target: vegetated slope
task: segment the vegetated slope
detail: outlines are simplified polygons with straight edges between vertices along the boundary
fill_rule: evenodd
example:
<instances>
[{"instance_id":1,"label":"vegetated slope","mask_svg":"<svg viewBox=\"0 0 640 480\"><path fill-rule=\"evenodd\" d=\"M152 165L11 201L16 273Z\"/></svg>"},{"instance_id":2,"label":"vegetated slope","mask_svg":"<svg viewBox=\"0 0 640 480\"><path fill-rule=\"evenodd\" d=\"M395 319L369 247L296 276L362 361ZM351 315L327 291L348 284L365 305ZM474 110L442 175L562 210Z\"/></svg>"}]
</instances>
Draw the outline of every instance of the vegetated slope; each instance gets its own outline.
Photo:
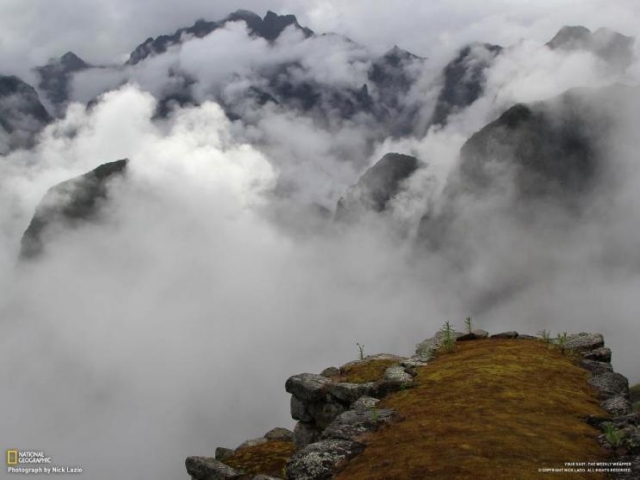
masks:
<instances>
[{"instance_id":1,"label":"vegetated slope","mask_svg":"<svg viewBox=\"0 0 640 480\"><path fill-rule=\"evenodd\" d=\"M378 407L395 409L400 415L401 420L370 435L366 450L353 460L336 478L346 480L450 478L463 479L517 479L541 478L540 468L562 468L566 462L605 461L605 454L596 441L597 431L583 421L588 415L607 416L600 407L595 391L587 384L588 372L574 364L570 358L538 341L490 339L457 343L455 352L442 355L427 366L418 369L416 387L390 395ZM554 478L604 478L593 473L584 474L554 474Z\"/></svg>"}]
</instances>

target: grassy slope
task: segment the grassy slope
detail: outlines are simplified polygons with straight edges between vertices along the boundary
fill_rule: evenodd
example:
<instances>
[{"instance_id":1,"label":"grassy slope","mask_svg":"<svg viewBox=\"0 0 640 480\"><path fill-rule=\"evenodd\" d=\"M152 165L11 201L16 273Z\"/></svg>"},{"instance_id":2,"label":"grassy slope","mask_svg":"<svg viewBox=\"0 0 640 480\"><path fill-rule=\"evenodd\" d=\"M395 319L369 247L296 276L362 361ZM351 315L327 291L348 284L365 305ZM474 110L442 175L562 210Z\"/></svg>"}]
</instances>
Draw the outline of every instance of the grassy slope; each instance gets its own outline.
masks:
<instances>
[{"instance_id":1,"label":"grassy slope","mask_svg":"<svg viewBox=\"0 0 640 480\"><path fill-rule=\"evenodd\" d=\"M438 478L445 479L481 479L602 478L599 474L540 474L538 468L563 467L565 462L605 461L604 453L596 443L597 432L580 419L588 415L607 416L599 407L595 391L587 383L588 373L573 363L571 359L541 342L528 340L497 340L491 339L458 343L454 352L440 356L426 367L420 368L416 379L418 386L387 397L379 406L396 409L402 415L402 420L371 435L366 451L351 462L336 478L353 480Z\"/></svg>"}]
</instances>

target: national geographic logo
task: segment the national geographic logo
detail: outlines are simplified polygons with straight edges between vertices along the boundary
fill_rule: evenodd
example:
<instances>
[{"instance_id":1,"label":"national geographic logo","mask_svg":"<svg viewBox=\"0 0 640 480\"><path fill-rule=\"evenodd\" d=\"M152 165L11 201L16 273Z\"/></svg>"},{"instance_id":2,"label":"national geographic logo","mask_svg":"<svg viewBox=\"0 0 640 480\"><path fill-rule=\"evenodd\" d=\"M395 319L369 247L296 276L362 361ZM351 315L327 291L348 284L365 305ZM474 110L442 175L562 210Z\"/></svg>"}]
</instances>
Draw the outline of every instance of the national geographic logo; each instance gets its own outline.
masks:
<instances>
[{"instance_id":1,"label":"national geographic logo","mask_svg":"<svg viewBox=\"0 0 640 480\"><path fill-rule=\"evenodd\" d=\"M12 449L6 450L6 470L8 474L38 475L41 474L47 475L56 474L79 474L83 473L83 468L76 466L66 466L52 465L52 457L45 455L44 451Z\"/></svg>"},{"instance_id":2,"label":"national geographic logo","mask_svg":"<svg viewBox=\"0 0 640 480\"><path fill-rule=\"evenodd\" d=\"M51 464L51 456L46 456L43 451L20 450L16 449L9 449L6 453L6 462L8 466L22 464Z\"/></svg>"}]
</instances>

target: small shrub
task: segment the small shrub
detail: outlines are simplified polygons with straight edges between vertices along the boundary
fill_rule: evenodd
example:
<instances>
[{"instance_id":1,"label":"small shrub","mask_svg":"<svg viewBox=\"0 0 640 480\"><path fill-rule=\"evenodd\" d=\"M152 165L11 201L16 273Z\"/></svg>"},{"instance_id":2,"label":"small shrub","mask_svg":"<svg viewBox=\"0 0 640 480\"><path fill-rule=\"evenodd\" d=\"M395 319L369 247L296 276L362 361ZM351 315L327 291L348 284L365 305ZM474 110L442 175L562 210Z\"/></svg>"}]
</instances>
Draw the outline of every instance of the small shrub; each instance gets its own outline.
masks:
<instances>
[{"instance_id":1,"label":"small shrub","mask_svg":"<svg viewBox=\"0 0 640 480\"><path fill-rule=\"evenodd\" d=\"M467 317L466 321L465 319L465 324L467 332L468 333L472 333L473 330L472 319L471 317Z\"/></svg>"},{"instance_id":2,"label":"small shrub","mask_svg":"<svg viewBox=\"0 0 640 480\"><path fill-rule=\"evenodd\" d=\"M446 352L450 352L454 349L455 341L452 334L453 332L449 321L446 321L444 325L441 330L444 334L443 343L444 349Z\"/></svg>"},{"instance_id":3,"label":"small shrub","mask_svg":"<svg viewBox=\"0 0 640 480\"><path fill-rule=\"evenodd\" d=\"M360 360L364 360L365 356L364 353L364 349L365 345L361 345L360 343L356 343L357 347L358 345L359 353L359 358Z\"/></svg>"},{"instance_id":4,"label":"small shrub","mask_svg":"<svg viewBox=\"0 0 640 480\"><path fill-rule=\"evenodd\" d=\"M623 436L621 431L615 428L614 424L608 423L604 423L604 433L606 441L610 444L613 450L614 455L617 455L617 450L622 446L623 442Z\"/></svg>"}]
</instances>

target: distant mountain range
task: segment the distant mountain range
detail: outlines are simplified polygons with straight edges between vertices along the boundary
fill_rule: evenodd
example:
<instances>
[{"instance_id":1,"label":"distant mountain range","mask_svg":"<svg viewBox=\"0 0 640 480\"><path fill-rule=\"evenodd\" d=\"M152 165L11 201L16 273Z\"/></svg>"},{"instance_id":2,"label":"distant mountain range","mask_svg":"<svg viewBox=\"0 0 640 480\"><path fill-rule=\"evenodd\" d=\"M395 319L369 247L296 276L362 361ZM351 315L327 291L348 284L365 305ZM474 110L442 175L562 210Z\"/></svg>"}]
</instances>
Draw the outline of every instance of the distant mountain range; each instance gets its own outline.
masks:
<instances>
[{"instance_id":1,"label":"distant mountain range","mask_svg":"<svg viewBox=\"0 0 640 480\"><path fill-rule=\"evenodd\" d=\"M158 96L157 119L169 116L176 105L196 105L204 99L216 100L230 119L250 122L247 109L273 108L306 116L321 124L340 126L355 119L370 127L372 141L392 137L422 137L431 129L443 128L452 116L464 111L484 94L487 71L506 50L501 46L481 43L470 44L459 50L437 78L438 94L430 98L417 98L414 91L429 61L395 46L381 56L374 55L347 38L335 38L359 49L357 59L362 64L363 82L358 86L340 85L309 75L302 61L287 59L264 66L254 66L240 95L228 95L220 85L205 89L204 97L192 89L197 80L177 66L172 72L172 85ZM615 117L616 101L622 102L630 87L612 86L599 90L575 90L545 102L515 105L469 138L461 150L459 166L445 186L444 206L436 212L427 211L420 222L419 239L431 248L439 248L456 233L451 229L461 198L482 198L487 193L509 191L519 197L519 213L526 216L526 205L541 199L554 198L557 204L575 212L580 210L581 199L606 173L599 142L606 136L610 120L593 115L594 106L610 102L605 111ZM0 76L0 153L5 154L16 148L31 148L43 128L64 112L72 93L74 77L83 72L111 70L121 73L123 78L153 59L176 52L191 40L204 38L234 22L244 23L249 36L261 39L274 46L286 30L298 34L299 40L335 37L320 35L300 25L294 15L278 15L270 11L262 18L252 12L239 10L219 21L198 20L195 24L169 34L147 39L133 50L125 64L117 66L92 66L70 51L36 70L40 80L38 87L51 109L47 111L34 88L13 76ZM385 156L365 173L338 201L336 219L353 218L368 212L381 213L388 209L403 183L427 163L413 157L396 153ZM71 203L54 210L39 209L23 240L23 257L34 257L42 250L41 233L53 221L74 221L91 216L91 210L106 198L104 184L111 176L99 172L124 173L124 163L113 163L123 168L102 167L72 182L80 197L71 196ZM604 28L592 33L585 27L562 27L546 46L552 50L587 50L602 59L613 69L624 69L631 62L633 39ZM86 207L79 216L74 206L79 202ZM424 118L425 104L429 102L430 118ZM77 187L88 183L90 188Z\"/></svg>"}]
</instances>

